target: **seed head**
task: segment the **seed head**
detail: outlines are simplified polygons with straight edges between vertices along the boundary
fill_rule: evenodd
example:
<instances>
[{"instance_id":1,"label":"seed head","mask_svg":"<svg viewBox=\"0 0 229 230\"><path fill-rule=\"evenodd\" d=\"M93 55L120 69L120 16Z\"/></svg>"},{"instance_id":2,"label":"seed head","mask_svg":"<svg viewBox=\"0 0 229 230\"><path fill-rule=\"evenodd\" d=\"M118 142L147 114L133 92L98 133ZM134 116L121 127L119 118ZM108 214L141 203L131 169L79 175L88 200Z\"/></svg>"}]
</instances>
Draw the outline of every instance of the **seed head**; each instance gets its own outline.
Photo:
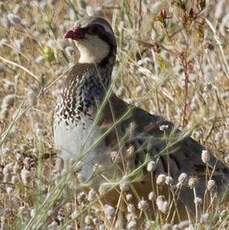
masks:
<instances>
[{"instance_id":1,"label":"seed head","mask_svg":"<svg viewBox=\"0 0 229 230\"><path fill-rule=\"evenodd\" d=\"M207 184L207 190L210 191L214 190L216 186L216 184L214 180L209 180Z\"/></svg>"},{"instance_id":2,"label":"seed head","mask_svg":"<svg viewBox=\"0 0 229 230\"><path fill-rule=\"evenodd\" d=\"M73 219L77 218L78 214L79 216L79 212L80 211L76 210L75 211L74 210L70 216L72 220Z\"/></svg>"},{"instance_id":3,"label":"seed head","mask_svg":"<svg viewBox=\"0 0 229 230\"><path fill-rule=\"evenodd\" d=\"M133 195L129 193L126 195L126 200L129 201L131 201L133 199Z\"/></svg>"},{"instance_id":4,"label":"seed head","mask_svg":"<svg viewBox=\"0 0 229 230\"><path fill-rule=\"evenodd\" d=\"M126 152L127 154L127 159L132 159L135 151L135 147L132 145L130 145L127 150Z\"/></svg>"},{"instance_id":5,"label":"seed head","mask_svg":"<svg viewBox=\"0 0 229 230\"><path fill-rule=\"evenodd\" d=\"M229 164L229 154L227 154L227 155L224 159L225 163L228 164Z\"/></svg>"},{"instance_id":6,"label":"seed head","mask_svg":"<svg viewBox=\"0 0 229 230\"><path fill-rule=\"evenodd\" d=\"M168 185L173 185L174 183L174 181L172 177L170 176L166 176L165 183Z\"/></svg>"},{"instance_id":7,"label":"seed head","mask_svg":"<svg viewBox=\"0 0 229 230\"><path fill-rule=\"evenodd\" d=\"M162 131L164 131L168 129L170 127L167 125L162 125L158 128Z\"/></svg>"},{"instance_id":8,"label":"seed head","mask_svg":"<svg viewBox=\"0 0 229 230\"><path fill-rule=\"evenodd\" d=\"M89 215L87 215L84 220L85 224L89 225L92 224L92 217Z\"/></svg>"},{"instance_id":9,"label":"seed head","mask_svg":"<svg viewBox=\"0 0 229 230\"><path fill-rule=\"evenodd\" d=\"M150 192L148 196L148 199L152 201L152 199L153 201L155 197L155 193L154 192Z\"/></svg>"},{"instance_id":10,"label":"seed head","mask_svg":"<svg viewBox=\"0 0 229 230\"><path fill-rule=\"evenodd\" d=\"M188 185L191 189L195 188L198 182L198 179L195 177L190 177L190 179L188 181Z\"/></svg>"},{"instance_id":11,"label":"seed head","mask_svg":"<svg viewBox=\"0 0 229 230\"><path fill-rule=\"evenodd\" d=\"M138 209L143 210L144 210L148 209L149 205L147 201L143 199L139 201L138 204Z\"/></svg>"},{"instance_id":12,"label":"seed head","mask_svg":"<svg viewBox=\"0 0 229 230\"><path fill-rule=\"evenodd\" d=\"M183 185L184 184L188 181L187 180L188 177L186 173L181 173L179 177L178 178L178 182Z\"/></svg>"},{"instance_id":13,"label":"seed head","mask_svg":"<svg viewBox=\"0 0 229 230\"><path fill-rule=\"evenodd\" d=\"M207 224L209 219L209 214L207 213L203 213L200 218L200 222L203 224Z\"/></svg>"},{"instance_id":14,"label":"seed head","mask_svg":"<svg viewBox=\"0 0 229 230\"><path fill-rule=\"evenodd\" d=\"M165 184L166 176L164 174L160 174L160 176L159 174L156 180L156 184L160 185Z\"/></svg>"},{"instance_id":15,"label":"seed head","mask_svg":"<svg viewBox=\"0 0 229 230\"><path fill-rule=\"evenodd\" d=\"M136 210L134 205L132 204L128 204L127 207L127 211L130 213L135 213Z\"/></svg>"},{"instance_id":16,"label":"seed head","mask_svg":"<svg viewBox=\"0 0 229 230\"><path fill-rule=\"evenodd\" d=\"M13 188L11 187L6 187L6 190L7 194L11 194L13 192Z\"/></svg>"},{"instance_id":17,"label":"seed head","mask_svg":"<svg viewBox=\"0 0 229 230\"><path fill-rule=\"evenodd\" d=\"M114 217L115 213L115 208L110 205L106 204L104 206L104 211L105 215L108 219L112 219Z\"/></svg>"},{"instance_id":18,"label":"seed head","mask_svg":"<svg viewBox=\"0 0 229 230\"><path fill-rule=\"evenodd\" d=\"M197 206L198 205L202 204L202 199L200 197L196 197L194 200L194 202Z\"/></svg>"},{"instance_id":19,"label":"seed head","mask_svg":"<svg viewBox=\"0 0 229 230\"><path fill-rule=\"evenodd\" d=\"M119 186L121 191L126 192L129 190L129 182L127 177L123 177L121 181Z\"/></svg>"},{"instance_id":20,"label":"seed head","mask_svg":"<svg viewBox=\"0 0 229 230\"><path fill-rule=\"evenodd\" d=\"M156 168L156 162L152 160L153 161L149 161L147 165L147 171L150 172L154 172Z\"/></svg>"},{"instance_id":21,"label":"seed head","mask_svg":"<svg viewBox=\"0 0 229 230\"><path fill-rule=\"evenodd\" d=\"M126 219L128 222L136 218L136 213L127 213L126 215Z\"/></svg>"},{"instance_id":22,"label":"seed head","mask_svg":"<svg viewBox=\"0 0 229 230\"><path fill-rule=\"evenodd\" d=\"M133 230L136 229L137 225L137 221L138 220L135 219L131 220L131 221L127 223L127 229Z\"/></svg>"},{"instance_id":23,"label":"seed head","mask_svg":"<svg viewBox=\"0 0 229 230\"><path fill-rule=\"evenodd\" d=\"M206 150L202 150L201 157L201 158L203 162L203 163L207 164L209 162L210 158L209 152Z\"/></svg>"},{"instance_id":24,"label":"seed head","mask_svg":"<svg viewBox=\"0 0 229 230\"><path fill-rule=\"evenodd\" d=\"M167 213L169 207L169 203L166 201L164 196L161 195L157 197L156 202L156 203L158 210L165 214Z\"/></svg>"}]
</instances>

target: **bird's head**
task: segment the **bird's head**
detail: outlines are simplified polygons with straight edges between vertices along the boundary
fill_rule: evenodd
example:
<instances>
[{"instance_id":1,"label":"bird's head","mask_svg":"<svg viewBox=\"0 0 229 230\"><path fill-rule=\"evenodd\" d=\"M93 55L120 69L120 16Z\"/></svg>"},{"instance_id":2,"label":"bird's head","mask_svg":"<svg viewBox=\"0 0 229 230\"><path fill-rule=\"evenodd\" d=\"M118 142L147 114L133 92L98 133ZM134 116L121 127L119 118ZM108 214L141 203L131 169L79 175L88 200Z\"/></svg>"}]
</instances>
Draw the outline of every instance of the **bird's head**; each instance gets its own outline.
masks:
<instances>
[{"instance_id":1,"label":"bird's head","mask_svg":"<svg viewBox=\"0 0 229 230\"><path fill-rule=\"evenodd\" d=\"M77 22L75 26L71 29L65 33L64 37L69 38L75 41L77 47L80 53L80 57L79 62L82 63L100 63L105 60L109 61L110 58L115 59L117 44L116 46L116 41L113 30L108 22L104 18L96 17L89 17Z\"/></svg>"}]
</instances>

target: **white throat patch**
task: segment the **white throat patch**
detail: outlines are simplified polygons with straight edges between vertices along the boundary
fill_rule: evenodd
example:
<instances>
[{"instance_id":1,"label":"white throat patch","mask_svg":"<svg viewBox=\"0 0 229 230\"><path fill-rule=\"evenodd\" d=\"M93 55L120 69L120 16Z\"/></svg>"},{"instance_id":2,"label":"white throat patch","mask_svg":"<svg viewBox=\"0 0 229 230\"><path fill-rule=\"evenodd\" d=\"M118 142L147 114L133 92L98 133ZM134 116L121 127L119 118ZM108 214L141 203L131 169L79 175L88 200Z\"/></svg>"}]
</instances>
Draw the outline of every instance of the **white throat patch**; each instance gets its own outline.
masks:
<instances>
[{"instance_id":1,"label":"white throat patch","mask_svg":"<svg viewBox=\"0 0 229 230\"><path fill-rule=\"evenodd\" d=\"M86 38L79 41L76 41L76 45L79 50L80 54L79 64L80 63L98 63L104 59L109 53L110 49L109 45L97 36L95 35L86 35Z\"/></svg>"}]
</instances>

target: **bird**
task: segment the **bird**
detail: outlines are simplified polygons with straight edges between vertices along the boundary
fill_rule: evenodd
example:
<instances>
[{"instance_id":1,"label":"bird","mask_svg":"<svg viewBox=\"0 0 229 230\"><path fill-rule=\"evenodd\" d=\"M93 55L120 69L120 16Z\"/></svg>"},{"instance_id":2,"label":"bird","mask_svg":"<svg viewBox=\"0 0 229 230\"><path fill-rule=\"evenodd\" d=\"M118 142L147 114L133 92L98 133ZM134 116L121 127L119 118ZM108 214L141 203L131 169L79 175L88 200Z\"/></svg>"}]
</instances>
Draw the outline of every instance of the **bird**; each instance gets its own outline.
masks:
<instances>
[{"instance_id":1,"label":"bird","mask_svg":"<svg viewBox=\"0 0 229 230\"><path fill-rule=\"evenodd\" d=\"M184 135L173 123L158 115L151 114L140 108L129 104L115 95L111 88L112 78L112 73L116 58L117 46L115 35L110 23L103 17L87 17L80 20L64 34L65 39L73 40L80 54L78 62L74 65L66 76L61 94L57 99L53 122L54 140L56 148L60 150L60 156L64 161L65 167L73 159L79 163L79 168L82 178L87 181L94 177L106 182L111 178L119 176L123 173L140 172L134 183L140 197L149 193L152 188L152 182L156 180L156 176L163 175L169 176L181 183L187 178L199 178L194 188L197 194L193 195L193 190L184 185L179 193L179 202L187 208L193 209L195 196L203 199L207 187L206 180L206 171L216 187L217 192L222 193L227 190L229 178L229 170L226 164L219 160L203 146L188 135ZM103 170L95 175L95 168L100 166ZM151 169L147 171L146 166L151 164ZM153 173L149 172L154 167Z\"/></svg>"}]
</instances>

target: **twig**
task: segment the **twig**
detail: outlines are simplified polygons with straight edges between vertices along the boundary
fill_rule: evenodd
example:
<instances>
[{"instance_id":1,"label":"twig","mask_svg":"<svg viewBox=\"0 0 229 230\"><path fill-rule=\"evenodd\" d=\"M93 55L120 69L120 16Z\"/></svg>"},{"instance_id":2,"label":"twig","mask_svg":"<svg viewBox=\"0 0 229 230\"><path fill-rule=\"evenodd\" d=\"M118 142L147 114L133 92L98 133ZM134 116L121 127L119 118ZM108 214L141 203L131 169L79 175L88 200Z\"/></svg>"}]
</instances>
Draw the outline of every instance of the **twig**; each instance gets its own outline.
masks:
<instances>
[{"instance_id":1,"label":"twig","mask_svg":"<svg viewBox=\"0 0 229 230\"><path fill-rule=\"evenodd\" d=\"M5 57L0 56L0 60L4 62L5 63L9 64L10 65L17 66L15 67L19 68L30 75L33 79L39 83L40 82L38 76L37 76L34 74L29 70L23 66L18 64L19 63L16 63L10 60L3 58Z\"/></svg>"}]
</instances>

